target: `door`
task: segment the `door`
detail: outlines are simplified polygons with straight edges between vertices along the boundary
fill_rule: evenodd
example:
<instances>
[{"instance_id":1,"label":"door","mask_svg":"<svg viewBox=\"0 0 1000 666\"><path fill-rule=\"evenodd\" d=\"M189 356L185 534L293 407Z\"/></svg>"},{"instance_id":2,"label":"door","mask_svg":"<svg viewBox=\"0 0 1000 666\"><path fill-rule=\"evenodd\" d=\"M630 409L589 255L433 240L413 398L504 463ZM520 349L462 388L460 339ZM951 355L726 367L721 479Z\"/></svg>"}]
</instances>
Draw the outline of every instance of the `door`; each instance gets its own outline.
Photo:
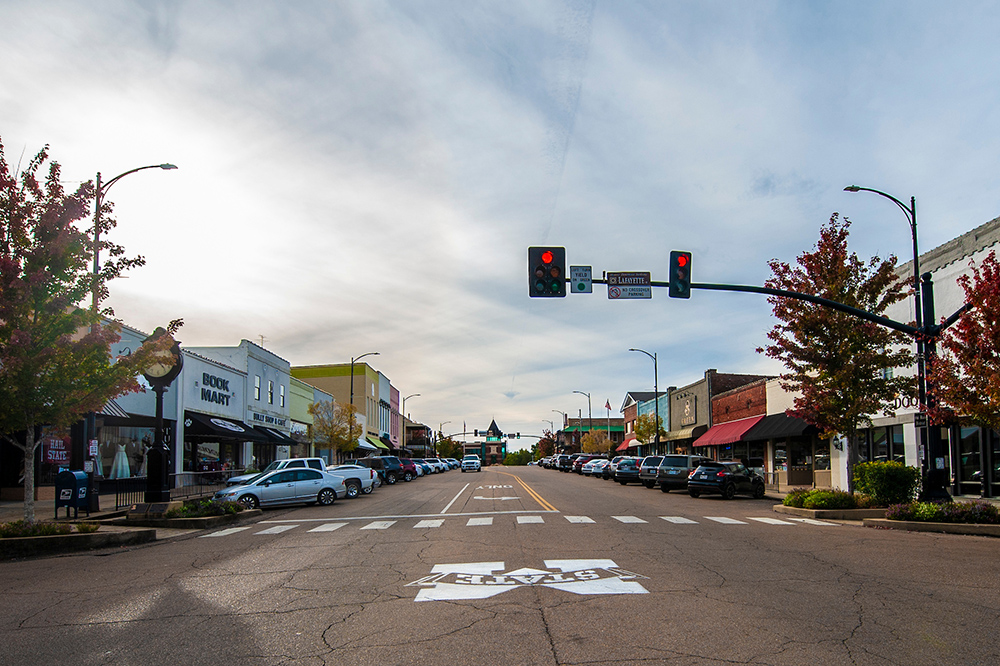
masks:
<instances>
[{"instance_id":1,"label":"door","mask_svg":"<svg viewBox=\"0 0 1000 666\"><path fill-rule=\"evenodd\" d=\"M959 494L964 495L981 495L983 491L983 469L981 463L981 429L977 427L961 427L959 435L957 469L956 468Z\"/></svg>"},{"instance_id":2,"label":"door","mask_svg":"<svg viewBox=\"0 0 1000 666\"><path fill-rule=\"evenodd\" d=\"M272 504L278 504L295 501L295 482L297 471L290 470L276 473L263 482L258 484L260 488L261 500L261 505Z\"/></svg>"},{"instance_id":3,"label":"door","mask_svg":"<svg viewBox=\"0 0 1000 666\"><path fill-rule=\"evenodd\" d=\"M294 483L295 489L295 499L302 501L312 501L317 498L319 491L322 486L322 473L312 469L295 470L296 478Z\"/></svg>"}]
</instances>

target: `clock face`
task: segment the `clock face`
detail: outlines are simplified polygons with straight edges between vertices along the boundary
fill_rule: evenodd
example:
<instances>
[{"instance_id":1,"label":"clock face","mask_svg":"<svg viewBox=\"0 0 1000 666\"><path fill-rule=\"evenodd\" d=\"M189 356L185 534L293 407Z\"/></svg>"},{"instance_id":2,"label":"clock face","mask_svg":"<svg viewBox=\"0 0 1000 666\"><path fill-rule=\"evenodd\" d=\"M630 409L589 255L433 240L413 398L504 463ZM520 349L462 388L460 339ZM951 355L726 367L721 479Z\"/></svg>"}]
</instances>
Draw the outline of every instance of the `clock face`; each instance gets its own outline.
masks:
<instances>
[{"instance_id":1,"label":"clock face","mask_svg":"<svg viewBox=\"0 0 1000 666\"><path fill-rule=\"evenodd\" d=\"M173 369L173 363L169 361L165 362L162 361L151 364L144 373L152 377L164 377Z\"/></svg>"}]
</instances>

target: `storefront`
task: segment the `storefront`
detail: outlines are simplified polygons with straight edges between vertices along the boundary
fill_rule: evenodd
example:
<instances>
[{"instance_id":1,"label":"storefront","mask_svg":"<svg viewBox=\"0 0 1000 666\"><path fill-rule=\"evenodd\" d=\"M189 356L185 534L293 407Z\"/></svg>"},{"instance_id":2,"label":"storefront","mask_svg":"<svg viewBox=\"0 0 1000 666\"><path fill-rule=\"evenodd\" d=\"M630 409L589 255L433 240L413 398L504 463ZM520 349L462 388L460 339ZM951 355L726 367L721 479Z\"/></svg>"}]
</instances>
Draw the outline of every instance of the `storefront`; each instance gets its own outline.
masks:
<instances>
[{"instance_id":1,"label":"storefront","mask_svg":"<svg viewBox=\"0 0 1000 666\"><path fill-rule=\"evenodd\" d=\"M234 419L190 411L185 411L184 428L184 447L182 467L183 472L216 472L252 468L259 469L254 460L247 460L245 456L246 442L263 443L268 441L266 436L258 432L254 428Z\"/></svg>"},{"instance_id":2,"label":"storefront","mask_svg":"<svg viewBox=\"0 0 1000 666\"><path fill-rule=\"evenodd\" d=\"M1000 497L1000 435L996 431L969 424L958 424L944 430L949 459L948 466L951 472L952 494L959 496Z\"/></svg>"}]
</instances>

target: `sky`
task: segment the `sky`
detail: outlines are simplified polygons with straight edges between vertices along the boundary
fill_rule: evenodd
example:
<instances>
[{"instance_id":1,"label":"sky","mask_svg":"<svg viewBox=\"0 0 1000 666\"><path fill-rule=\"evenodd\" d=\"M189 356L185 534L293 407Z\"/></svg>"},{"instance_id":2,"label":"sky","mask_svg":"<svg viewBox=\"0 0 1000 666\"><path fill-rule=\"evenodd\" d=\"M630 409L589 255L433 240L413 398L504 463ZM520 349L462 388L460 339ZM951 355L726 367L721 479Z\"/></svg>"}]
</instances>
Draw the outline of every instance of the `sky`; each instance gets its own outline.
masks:
<instances>
[{"instance_id":1,"label":"sky","mask_svg":"<svg viewBox=\"0 0 1000 666\"><path fill-rule=\"evenodd\" d=\"M604 286L562 299L531 299L527 293L527 246L566 246L568 263L604 271L647 271L665 281L670 250L691 250L693 281L762 285L771 259L791 263L815 245L824 222L835 212L852 220L850 248L861 256L913 258L907 218L889 201L871 193L844 193L850 183L917 200L919 247L927 251L1000 215L1000 52L994 47L1000 4L992 2L858 1L397 1L0 1L0 138L12 167L48 145L69 186L147 165L173 162L178 170L150 169L125 177L106 192L118 222L111 238L147 263L111 285L110 304L122 321L145 332L182 317L181 346L235 346L246 337L296 365L343 363L362 354L399 389L409 416L447 434L498 424L503 431L523 433L515 449L568 416L618 417L627 391L653 391L653 362L633 347L657 354L659 389L695 383L707 371L778 375L782 366L756 352L776 322L763 295L695 290L689 300L671 299L659 288L649 300L610 301Z\"/></svg>"}]
</instances>

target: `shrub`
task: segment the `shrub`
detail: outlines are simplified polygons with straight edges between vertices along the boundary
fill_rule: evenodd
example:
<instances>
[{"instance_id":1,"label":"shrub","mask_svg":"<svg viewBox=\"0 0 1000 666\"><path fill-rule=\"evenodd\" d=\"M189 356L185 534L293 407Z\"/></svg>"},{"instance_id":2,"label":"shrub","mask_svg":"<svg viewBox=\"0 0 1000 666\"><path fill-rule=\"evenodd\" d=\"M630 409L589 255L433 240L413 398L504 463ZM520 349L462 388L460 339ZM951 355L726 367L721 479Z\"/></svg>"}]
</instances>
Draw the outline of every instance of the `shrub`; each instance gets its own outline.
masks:
<instances>
[{"instance_id":1,"label":"shrub","mask_svg":"<svg viewBox=\"0 0 1000 666\"><path fill-rule=\"evenodd\" d=\"M165 515L166 518L183 518L217 516L226 515L233 515L244 510L244 506L236 502L227 501L221 502L215 502L210 499L205 499L201 500L191 500L185 501L182 507L169 510Z\"/></svg>"},{"instance_id":2,"label":"shrub","mask_svg":"<svg viewBox=\"0 0 1000 666\"><path fill-rule=\"evenodd\" d=\"M942 522L943 513L941 505L933 503L917 503L914 510L913 515L914 520L929 522Z\"/></svg>"},{"instance_id":3,"label":"shrub","mask_svg":"<svg viewBox=\"0 0 1000 666\"><path fill-rule=\"evenodd\" d=\"M867 496L879 507L911 502L914 497L920 484L920 470L915 467L909 467L898 461L859 463L853 470L855 489L861 494Z\"/></svg>"},{"instance_id":4,"label":"shrub","mask_svg":"<svg viewBox=\"0 0 1000 666\"><path fill-rule=\"evenodd\" d=\"M1000 524L1000 510L996 505L983 501L974 501L960 504L965 508L965 522L970 523L993 524Z\"/></svg>"},{"instance_id":5,"label":"shrub","mask_svg":"<svg viewBox=\"0 0 1000 666\"><path fill-rule=\"evenodd\" d=\"M857 504L855 495L849 492L838 490L813 490L804 498L803 507L809 509L852 509L856 508Z\"/></svg>"},{"instance_id":6,"label":"shrub","mask_svg":"<svg viewBox=\"0 0 1000 666\"><path fill-rule=\"evenodd\" d=\"M915 503L902 503L890 505L887 510L885 517L890 520L907 521L913 520Z\"/></svg>"},{"instance_id":7,"label":"shrub","mask_svg":"<svg viewBox=\"0 0 1000 666\"><path fill-rule=\"evenodd\" d=\"M789 492L782 501L783 505L798 508L803 508L804 499L813 491L808 488L797 488L790 491Z\"/></svg>"},{"instance_id":8,"label":"shrub","mask_svg":"<svg viewBox=\"0 0 1000 666\"><path fill-rule=\"evenodd\" d=\"M100 524L96 522L82 522L77 524L77 531L80 533L91 533L96 532L100 528Z\"/></svg>"},{"instance_id":9,"label":"shrub","mask_svg":"<svg viewBox=\"0 0 1000 666\"><path fill-rule=\"evenodd\" d=\"M70 524L62 523L41 522L29 523L21 520L19 521L4 523L0 523L0 538L26 537L37 536L47 536L67 534L72 530Z\"/></svg>"}]
</instances>

